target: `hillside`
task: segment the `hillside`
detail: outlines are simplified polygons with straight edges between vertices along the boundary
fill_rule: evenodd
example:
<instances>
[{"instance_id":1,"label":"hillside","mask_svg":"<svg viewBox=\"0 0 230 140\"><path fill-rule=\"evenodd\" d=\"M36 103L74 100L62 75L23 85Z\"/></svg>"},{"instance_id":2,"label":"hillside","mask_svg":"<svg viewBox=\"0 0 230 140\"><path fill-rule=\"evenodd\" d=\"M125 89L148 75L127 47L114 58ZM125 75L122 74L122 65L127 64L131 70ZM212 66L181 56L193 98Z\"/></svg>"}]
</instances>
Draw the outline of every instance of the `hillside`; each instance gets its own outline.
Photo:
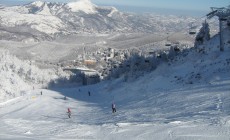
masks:
<instances>
[{"instance_id":1,"label":"hillside","mask_svg":"<svg viewBox=\"0 0 230 140\"><path fill-rule=\"evenodd\" d=\"M219 139L224 140L228 140L230 133L229 129L230 125L230 99L229 95L230 87L230 44L225 42L225 52L220 52L218 46L218 34L203 45L204 50L201 52L194 48L184 51L171 61L162 63L153 71L138 78L132 77L125 83L124 77L114 80L105 81L94 85L71 88L38 89L25 91L23 95L19 97L0 104L1 109L0 112L0 137L6 139L104 139L150 139L171 140L175 139L180 140L184 139L189 140L199 139L206 140L214 140ZM111 114L111 102L115 102L117 106L117 113ZM72 117L70 120L66 114L67 108L71 108L72 112ZM230 35L229 29L227 27L223 35L228 39ZM88 96L88 91L91 91L91 96ZM65 95L68 100L63 100ZM40 94L41 90L43 94Z\"/></svg>"},{"instance_id":2,"label":"hillside","mask_svg":"<svg viewBox=\"0 0 230 140\"><path fill-rule=\"evenodd\" d=\"M18 97L23 95L25 91L35 88L46 88L48 84L52 81L56 81L58 79L62 78L64 83L68 83L69 80L71 80L71 74L66 74L68 73L63 72L63 70L59 68L50 68L42 69L37 66L36 65L34 61L25 60L21 60L14 56L9 53L9 51L3 50L1 50L0 53L1 53L0 58L0 69L1 67L0 75L1 79L0 86L1 87L0 92L0 102L4 102L10 99Z\"/></svg>"}]
</instances>

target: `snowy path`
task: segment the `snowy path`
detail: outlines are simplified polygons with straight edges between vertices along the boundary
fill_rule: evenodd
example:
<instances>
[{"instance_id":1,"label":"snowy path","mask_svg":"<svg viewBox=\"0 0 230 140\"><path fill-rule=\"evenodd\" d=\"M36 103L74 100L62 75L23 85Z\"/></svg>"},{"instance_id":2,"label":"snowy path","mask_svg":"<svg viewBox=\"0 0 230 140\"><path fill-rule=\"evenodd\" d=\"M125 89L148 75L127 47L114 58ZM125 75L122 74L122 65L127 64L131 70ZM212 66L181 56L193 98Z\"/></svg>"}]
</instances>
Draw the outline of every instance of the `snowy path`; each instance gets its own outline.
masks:
<instances>
[{"instance_id":1,"label":"snowy path","mask_svg":"<svg viewBox=\"0 0 230 140\"><path fill-rule=\"evenodd\" d=\"M166 92L158 89L154 91L150 88L146 89L138 87L132 88L125 86L121 87L118 92L117 90L107 93L109 89L99 85L96 86L82 87L81 92L76 89L62 89L54 91L46 90L42 90L44 95L40 95L40 90L29 91L23 96L8 102L1 104L0 117L0 138L7 139L87 139L150 139L181 140L186 139L191 140L195 139L214 140L218 139L225 140L229 140L230 134L230 127L229 106L230 108L229 86L230 80L226 79L225 81L219 82L217 81L207 88L207 85L200 86L189 88L170 89ZM118 112L115 114L111 114L110 102L115 97L111 95L115 95ZM124 92L128 90L145 90L144 94L135 93L135 96L128 93L124 96ZM72 118L68 119L66 112L69 106L72 111ZM86 94L89 88L93 91L90 97ZM142 81L132 83L138 85L143 84L147 85ZM64 95L67 95L67 100L64 100Z\"/></svg>"}]
</instances>

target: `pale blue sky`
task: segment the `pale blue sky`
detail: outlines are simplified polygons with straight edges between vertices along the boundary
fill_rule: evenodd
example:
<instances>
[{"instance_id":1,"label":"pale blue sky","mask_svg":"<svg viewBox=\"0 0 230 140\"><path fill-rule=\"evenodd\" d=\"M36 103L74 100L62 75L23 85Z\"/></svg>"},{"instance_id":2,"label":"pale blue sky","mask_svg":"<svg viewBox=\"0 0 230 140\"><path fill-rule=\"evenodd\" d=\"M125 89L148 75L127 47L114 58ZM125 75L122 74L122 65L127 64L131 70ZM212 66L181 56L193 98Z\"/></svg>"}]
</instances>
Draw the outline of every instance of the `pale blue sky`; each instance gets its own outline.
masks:
<instances>
[{"instance_id":1,"label":"pale blue sky","mask_svg":"<svg viewBox=\"0 0 230 140\"><path fill-rule=\"evenodd\" d=\"M90 0L94 3L98 5L124 6L135 7L142 7L142 9L142 10L146 10L143 7L146 7L147 9L154 8L174 9L180 10L201 11L205 12L210 11L210 7L225 7L229 5L230 5L230 0ZM0 4L7 4L7 3L11 5L13 4L17 5L18 4L22 4L33 1L37 1L35 0L0 0ZM62 2L66 3L72 1L78 1L76 0L40 0L43 1Z\"/></svg>"},{"instance_id":2,"label":"pale blue sky","mask_svg":"<svg viewBox=\"0 0 230 140\"><path fill-rule=\"evenodd\" d=\"M198 10L209 10L209 7L224 7L228 5L230 5L230 0L92 0L93 2L103 4L108 4L125 5L132 6L151 7L166 8L175 9L179 9Z\"/></svg>"}]
</instances>

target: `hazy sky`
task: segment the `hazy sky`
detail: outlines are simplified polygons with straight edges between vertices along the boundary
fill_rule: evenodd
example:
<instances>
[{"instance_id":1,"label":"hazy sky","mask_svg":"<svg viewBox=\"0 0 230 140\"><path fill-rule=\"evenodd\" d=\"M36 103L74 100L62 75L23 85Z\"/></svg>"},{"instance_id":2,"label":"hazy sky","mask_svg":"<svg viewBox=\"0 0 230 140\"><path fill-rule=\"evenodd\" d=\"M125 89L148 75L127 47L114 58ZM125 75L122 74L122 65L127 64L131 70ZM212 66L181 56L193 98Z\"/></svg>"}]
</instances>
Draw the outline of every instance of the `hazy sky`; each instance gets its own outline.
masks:
<instances>
[{"instance_id":1,"label":"hazy sky","mask_svg":"<svg viewBox=\"0 0 230 140\"><path fill-rule=\"evenodd\" d=\"M93 3L101 5L110 5L129 6L129 7L133 6L137 7L156 8L174 9L181 10L191 10L206 11L210 11L210 7L225 7L229 5L230 5L230 0L91 0ZM15 4L15 5L29 2L33 1L37 1L35 0L0 0L0 4L11 4L9 5ZM62 2L66 3L72 1L78 1L76 0L40 0L43 1Z\"/></svg>"},{"instance_id":2,"label":"hazy sky","mask_svg":"<svg viewBox=\"0 0 230 140\"><path fill-rule=\"evenodd\" d=\"M230 0L92 0L93 2L98 3L110 4L125 5L133 6L150 7L166 8L175 9L179 9L198 10L209 10L209 7L224 7L230 4Z\"/></svg>"}]
</instances>

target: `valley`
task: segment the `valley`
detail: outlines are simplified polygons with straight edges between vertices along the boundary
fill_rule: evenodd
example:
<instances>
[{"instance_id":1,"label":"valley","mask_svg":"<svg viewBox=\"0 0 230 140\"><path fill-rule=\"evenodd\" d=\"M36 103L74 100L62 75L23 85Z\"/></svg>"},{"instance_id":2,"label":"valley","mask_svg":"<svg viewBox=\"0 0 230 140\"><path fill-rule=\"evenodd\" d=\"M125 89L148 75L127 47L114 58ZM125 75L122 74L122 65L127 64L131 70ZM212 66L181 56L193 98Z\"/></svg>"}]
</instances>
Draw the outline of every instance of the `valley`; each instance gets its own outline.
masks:
<instances>
[{"instance_id":1,"label":"valley","mask_svg":"<svg viewBox=\"0 0 230 140\"><path fill-rule=\"evenodd\" d=\"M42 139L53 140L73 139L128 140L192 140L196 139L205 140L229 140L230 132L230 99L229 95L230 87L230 29L229 8L220 8L202 17L181 16L167 14L145 13L139 14L122 12L112 6L99 6L88 0L80 0L73 2L63 3L57 2L35 1L22 5L12 6L0 5L0 139L13 140L38 140ZM226 17L217 19L216 16L222 11ZM116 112L111 112L115 106ZM222 26L219 31L219 22Z\"/></svg>"}]
</instances>

